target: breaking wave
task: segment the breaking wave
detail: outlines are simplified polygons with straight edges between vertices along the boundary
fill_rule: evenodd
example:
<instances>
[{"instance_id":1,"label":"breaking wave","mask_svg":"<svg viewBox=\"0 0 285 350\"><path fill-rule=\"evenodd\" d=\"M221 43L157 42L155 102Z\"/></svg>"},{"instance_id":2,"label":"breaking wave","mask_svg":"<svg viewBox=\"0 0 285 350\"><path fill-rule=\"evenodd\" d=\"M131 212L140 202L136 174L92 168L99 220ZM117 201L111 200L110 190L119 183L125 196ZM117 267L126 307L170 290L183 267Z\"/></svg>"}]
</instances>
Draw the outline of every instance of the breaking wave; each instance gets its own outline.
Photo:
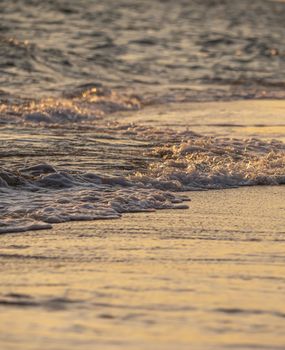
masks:
<instances>
[{"instance_id":1,"label":"breaking wave","mask_svg":"<svg viewBox=\"0 0 285 350\"><path fill-rule=\"evenodd\" d=\"M65 125L54 128L45 128L49 121L34 118L28 128L24 117L22 126L17 130L8 130L0 148L0 214L0 233L17 232L36 229L52 228L52 224L77 220L114 219L127 212L153 211L159 209L184 209L188 207L185 201L189 199L182 191L226 188L255 185L277 185L285 183L285 145L278 141L264 141L257 139L241 139L221 138L198 135L190 131L178 132L174 130L114 122L107 125L105 120L93 120L91 124L78 123L72 128ZM43 130L47 133L45 138Z\"/></svg>"}]
</instances>

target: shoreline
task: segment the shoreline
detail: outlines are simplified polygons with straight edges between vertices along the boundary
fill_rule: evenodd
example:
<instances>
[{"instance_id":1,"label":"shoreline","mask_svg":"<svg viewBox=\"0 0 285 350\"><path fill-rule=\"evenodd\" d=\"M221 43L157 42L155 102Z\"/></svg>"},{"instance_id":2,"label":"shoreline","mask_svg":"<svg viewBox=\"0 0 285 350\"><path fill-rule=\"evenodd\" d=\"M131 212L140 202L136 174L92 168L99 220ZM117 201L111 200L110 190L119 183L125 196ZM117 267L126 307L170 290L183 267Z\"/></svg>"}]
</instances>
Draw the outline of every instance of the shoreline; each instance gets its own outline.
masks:
<instances>
[{"instance_id":1,"label":"shoreline","mask_svg":"<svg viewBox=\"0 0 285 350\"><path fill-rule=\"evenodd\" d=\"M94 343L106 349L113 349L118 347L144 349L186 349L191 344L194 349L232 348L247 349L258 346L269 350L281 348L285 341L282 324L285 313L283 300L284 290L284 265L283 243L285 239L284 222L285 206L284 202L285 187L255 187L190 193L192 201L190 210L163 210L152 213L127 214L119 220L72 222L56 225L53 230L28 232L24 234L12 234L1 236L1 249L0 253L1 269L0 306L2 315L0 345L7 350L17 349L19 339L24 349L74 349L80 346L86 349L94 349Z\"/></svg>"}]
</instances>

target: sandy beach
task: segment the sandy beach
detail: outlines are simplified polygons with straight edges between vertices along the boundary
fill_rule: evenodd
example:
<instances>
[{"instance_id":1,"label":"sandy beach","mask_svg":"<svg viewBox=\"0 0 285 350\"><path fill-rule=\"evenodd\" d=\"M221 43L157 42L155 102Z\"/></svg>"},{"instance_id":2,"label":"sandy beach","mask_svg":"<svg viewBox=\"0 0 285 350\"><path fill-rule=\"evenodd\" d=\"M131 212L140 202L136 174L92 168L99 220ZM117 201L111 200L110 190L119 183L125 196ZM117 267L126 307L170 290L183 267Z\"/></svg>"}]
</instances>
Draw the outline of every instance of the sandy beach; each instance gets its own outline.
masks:
<instances>
[{"instance_id":1,"label":"sandy beach","mask_svg":"<svg viewBox=\"0 0 285 350\"><path fill-rule=\"evenodd\" d=\"M27 350L38 349L92 349L96 347L107 349L190 349L259 349L283 349L285 341L284 275L285 271L284 242L285 187L253 187L238 189L189 193L192 199L189 210L161 211L154 213L127 214L121 220L113 220L59 224L52 230L2 235L0 252L1 270L0 305L1 309L0 344L2 349L12 350L20 347Z\"/></svg>"}]
</instances>

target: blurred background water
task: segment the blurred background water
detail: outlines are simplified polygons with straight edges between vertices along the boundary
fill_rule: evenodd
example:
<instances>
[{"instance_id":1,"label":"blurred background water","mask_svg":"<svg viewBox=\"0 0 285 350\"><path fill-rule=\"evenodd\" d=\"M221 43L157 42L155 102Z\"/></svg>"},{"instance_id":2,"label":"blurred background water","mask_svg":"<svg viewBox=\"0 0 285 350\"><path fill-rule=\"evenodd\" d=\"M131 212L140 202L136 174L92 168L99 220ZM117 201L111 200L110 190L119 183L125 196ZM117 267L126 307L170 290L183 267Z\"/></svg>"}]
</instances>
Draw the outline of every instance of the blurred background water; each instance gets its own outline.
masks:
<instances>
[{"instance_id":1,"label":"blurred background water","mask_svg":"<svg viewBox=\"0 0 285 350\"><path fill-rule=\"evenodd\" d=\"M253 1L249 0L187 0L165 1L138 0L101 1L87 0L49 0L45 1L29 0L1 0L0 5L0 87L2 96L42 97L55 96L86 84L102 84L114 89L130 89L142 96L163 96L169 99L213 99L232 97L282 97L285 85L285 2L262 0Z\"/></svg>"}]
</instances>

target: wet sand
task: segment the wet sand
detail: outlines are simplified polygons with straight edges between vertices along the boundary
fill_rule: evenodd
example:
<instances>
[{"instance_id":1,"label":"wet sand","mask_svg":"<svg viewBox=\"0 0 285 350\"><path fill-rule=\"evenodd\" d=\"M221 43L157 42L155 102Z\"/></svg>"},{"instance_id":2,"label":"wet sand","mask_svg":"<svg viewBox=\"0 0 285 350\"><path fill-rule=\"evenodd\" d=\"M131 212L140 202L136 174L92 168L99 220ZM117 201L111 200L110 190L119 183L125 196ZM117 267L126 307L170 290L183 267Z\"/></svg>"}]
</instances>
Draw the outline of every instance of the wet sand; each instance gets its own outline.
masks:
<instances>
[{"instance_id":1,"label":"wet sand","mask_svg":"<svg viewBox=\"0 0 285 350\"><path fill-rule=\"evenodd\" d=\"M285 187L254 187L219 191L191 192L190 210L167 210L150 213L128 214L119 220L113 220L59 224L52 230L15 234L2 235L0 252L1 270L0 303L1 312L0 333L0 349L89 349L99 348L113 349L284 349L285 306L284 302L285 282L285 257L284 252L285 230Z\"/></svg>"}]
</instances>

